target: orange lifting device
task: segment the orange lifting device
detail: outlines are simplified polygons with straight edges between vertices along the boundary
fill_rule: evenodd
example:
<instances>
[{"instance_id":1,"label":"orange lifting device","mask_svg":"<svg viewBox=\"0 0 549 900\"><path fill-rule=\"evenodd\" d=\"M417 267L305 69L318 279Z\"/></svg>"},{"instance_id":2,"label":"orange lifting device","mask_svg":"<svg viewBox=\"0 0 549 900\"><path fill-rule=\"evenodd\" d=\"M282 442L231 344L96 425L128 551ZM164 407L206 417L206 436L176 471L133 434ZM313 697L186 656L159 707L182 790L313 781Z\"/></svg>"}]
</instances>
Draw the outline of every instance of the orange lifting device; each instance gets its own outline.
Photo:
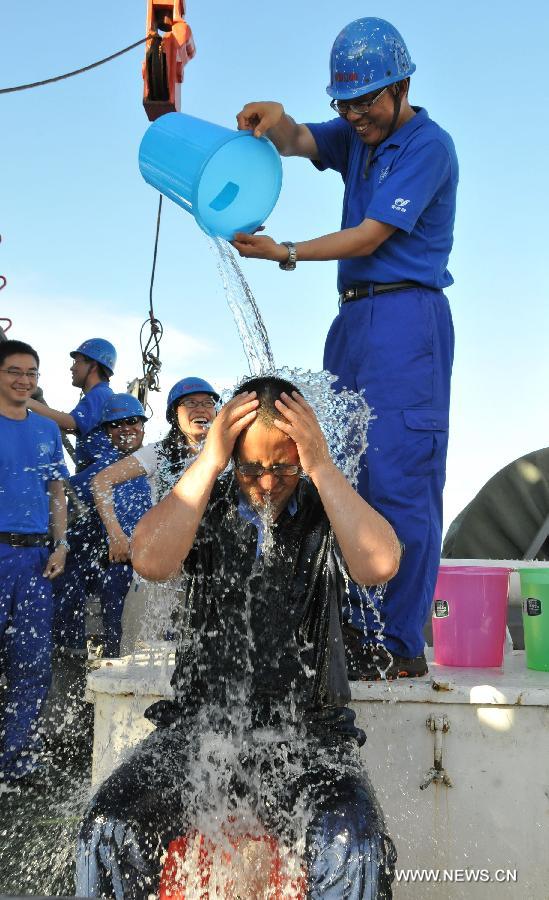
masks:
<instances>
[{"instance_id":1,"label":"orange lifting device","mask_svg":"<svg viewBox=\"0 0 549 900\"><path fill-rule=\"evenodd\" d=\"M188 61L194 57L196 50L190 26L184 21L185 9L185 0L147 0L147 46L145 60L143 64L144 93L143 102L147 116L151 122L166 113L180 110L180 86L183 80L183 70Z\"/></svg>"}]
</instances>

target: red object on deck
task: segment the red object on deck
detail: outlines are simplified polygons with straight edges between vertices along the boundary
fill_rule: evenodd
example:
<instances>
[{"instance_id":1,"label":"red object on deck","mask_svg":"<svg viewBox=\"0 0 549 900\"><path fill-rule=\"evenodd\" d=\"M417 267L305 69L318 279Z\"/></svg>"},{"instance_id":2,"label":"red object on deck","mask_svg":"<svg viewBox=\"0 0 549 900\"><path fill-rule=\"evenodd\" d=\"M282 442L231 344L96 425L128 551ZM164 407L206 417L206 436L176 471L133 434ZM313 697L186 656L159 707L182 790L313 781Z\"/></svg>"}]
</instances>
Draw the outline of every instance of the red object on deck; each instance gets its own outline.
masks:
<instances>
[{"instance_id":1,"label":"red object on deck","mask_svg":"<svg viewBox=\"0 0 549 900\"><path fill-rule=\"evenodd\" d=\"M190 26L184 21L185 9L185 0L148 0L146 30L147 35L146 54L142 69L144 82L143 104L149 120L153 121L166 113L180 110L180 86L183 80L183 70L188 61L194 57L196 50Z\"/></svg>"},{"instance_id":2,"label":"red object on deck","mask_svg":"<svg viewBox=\"0 0 549 900\"><path fill-rule=\"evenodd\" d=\"M186 837L180 837L170 842L160 881L159 900L185 900L188 885L194 897L200 896L201 900L210 900L210 882L216 855L217 861L230 866L231 862L238 864L238 854L245 854L245 848L254 843L258 851L262 852L264 863L266 856L267 868L260 896L269 889L269 896L276 900L291 897L297 900L303 900L306 896L306 877L302 867L297 877L290 877L284 873L278 843L274 838L247 834L236 837L227 837L233 852L223 851L220 855L213 843L203 835L193 831ZM225 887L227 897L238 896L240 887L229 877ZM211 896L219 897L217 892ZM192 881L189 885L189 874ZM187 858L194 856L194 860ZM194 870L190 872L191 865Z\"/></svg>"}]
</instances>

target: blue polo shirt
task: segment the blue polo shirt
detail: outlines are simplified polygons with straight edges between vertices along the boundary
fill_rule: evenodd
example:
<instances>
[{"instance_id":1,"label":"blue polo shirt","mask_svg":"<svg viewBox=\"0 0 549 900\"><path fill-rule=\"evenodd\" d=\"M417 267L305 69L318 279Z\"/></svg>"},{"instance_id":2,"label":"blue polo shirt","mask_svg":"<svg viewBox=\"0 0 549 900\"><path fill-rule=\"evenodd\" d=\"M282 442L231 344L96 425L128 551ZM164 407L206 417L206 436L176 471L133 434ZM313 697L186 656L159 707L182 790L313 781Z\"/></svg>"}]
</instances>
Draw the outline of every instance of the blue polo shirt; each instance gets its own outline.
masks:
<instances>
[{"instance_id":1,"label":"blue polo shirt","mask_svg":"<svg viewBox=\"0 0 549 900\"><path fill-rule=\"evenodd\" d=\"M69 474L64 461L60 431L56 423L38 414L29 412L24 420L16 420L0 415L0 531L21 534L47 534L49 527L49 506L48 481L68 479Z\"/></svg>"},{"instance_id":2,"label":"blue polo shirt","mask_svg":"<svg viewBox=\"0 0 549 900\"><path fill-rule=\"evenodd\" d=\"M343 117L323 123L307 125L315 140L319 153L319 161L313 162L319 170L330 168L340 172L345 185L341 229L358 226L366 217L395 226L397 230L372 255L340 260L338 266L338 291L367 282L387 283L410 280L432 288L445 288L454 282L446 266L452 246L458 173L458 164L453 141L448 134L430 119L425 109L414 107L417 114L376 148L367 169L369 147L360 140L351 126Z\"/></svg>"},{"instance_id":3,"label":"blue polo shirt","mask_svg":"<svg viewBox=\"0 0 549 900\"><path fill-rule=\"evenodd\" d=\"M104 405L113 392L109 385L105 382L100 382L84 395L70 414L75 420L77 426L76 441L76 467L78 471L101 458L108 450L110 443L101 426L102 417Z\"/></svg>"},{"instance_id":4,"label":"blue polo shirt","mask_svg":"<svg viewBox=\"0 0 549 900\"><path fill-rule=\"evenodd\" d=\"M115 514L123 530L130 537L138 522L152 505L150 487L146 476L142 475L114 486L113 494ZM110 444L110 453L75 475L70 477L69 481L79 500L87 506L97 519L98 529L95 536L99 541L104 534L105 530L96 510L91 489L91 479L101 471L124 457L124 455Z\"/></svg>"}]
</instances>

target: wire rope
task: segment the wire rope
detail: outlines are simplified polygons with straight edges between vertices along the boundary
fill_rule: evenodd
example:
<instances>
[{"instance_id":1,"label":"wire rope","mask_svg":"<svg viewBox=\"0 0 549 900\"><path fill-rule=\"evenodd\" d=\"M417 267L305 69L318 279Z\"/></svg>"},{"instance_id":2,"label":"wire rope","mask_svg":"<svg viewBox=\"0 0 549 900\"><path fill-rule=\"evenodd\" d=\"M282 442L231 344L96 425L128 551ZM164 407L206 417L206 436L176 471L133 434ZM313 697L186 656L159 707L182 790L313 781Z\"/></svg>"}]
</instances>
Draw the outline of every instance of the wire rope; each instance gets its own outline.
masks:
<instances>
[{"instance_id":1,"label":"wire rope","mask_svg":"<svg viewBox=\"0 0 549 900\"><path fill-rule=\"evenodd\" d=\"M0 94L5 94L35 88L70 78L88 71L104 64L128 52L138 46L146 42L148 37L141 39L122 49L102 59L88 65L64 74L39 81L5 88L0 88Z\"/></svg>"}]
</instances>

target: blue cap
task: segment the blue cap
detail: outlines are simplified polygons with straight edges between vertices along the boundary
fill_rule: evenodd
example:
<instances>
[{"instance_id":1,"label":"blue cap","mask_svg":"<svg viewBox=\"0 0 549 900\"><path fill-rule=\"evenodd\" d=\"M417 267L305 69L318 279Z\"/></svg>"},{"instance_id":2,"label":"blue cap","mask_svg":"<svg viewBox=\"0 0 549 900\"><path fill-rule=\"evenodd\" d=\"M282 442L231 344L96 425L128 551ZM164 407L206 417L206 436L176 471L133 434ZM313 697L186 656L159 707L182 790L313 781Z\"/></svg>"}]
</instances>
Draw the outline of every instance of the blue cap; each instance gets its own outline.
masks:
<instances>
[{"instance_id":1,"label":"blue cap","mask_svg":"<svg viewBox=\"0 0 549 900\"><path fill-rule=\"evenodd\" d=\"M220 398L219 395L212 386L212 385L202 378L191 376L180 380L174 384L169 393L167 401L166 417L170 422L169 415L170 411L175 401L185 396L196 393L203 393L210 394L217 402Z\"/></svg>"},{"instance_id":2,"label":"blue cap","mask_svg":"<svg viewBox=\"0 0 549 900\"><path fill-rule=\"evenodd\" d=\"M147 417L144 408L138 399L132 395L127 393L121 393L119 394L114 394L108 398L103 408L102 415L102 424L127 418L134 416L138 416L147 422Z\"/></svg>"},{"instance_id":3,"label":"blue cap","mask_svg":"<svg viewBox=\"0 0 549 900\"><path fill-rule=\"evenodd\" d=\"M75 350L71 351L70 356L74 358L76 354L81 354L101 364L109 371L112 376L116 363L117 356L115 348L108 340L100 338L93 338L85 341Z\"/></svg>"},{"instance_id":4,"label":"blue cap","mask_svg":"<svg viewBox=\"0 0 549 900\"><path fill-rule=\"evenodd\" d=\"M338 35L333 45L330 58L330 83L326 89L329 95L338 100L349 100L405 79L415 72L416 66L412 62L404 40L396 28L384 19L371 17L364 17L356 20L347 25Z\"/></svg>"}]
</instances>

